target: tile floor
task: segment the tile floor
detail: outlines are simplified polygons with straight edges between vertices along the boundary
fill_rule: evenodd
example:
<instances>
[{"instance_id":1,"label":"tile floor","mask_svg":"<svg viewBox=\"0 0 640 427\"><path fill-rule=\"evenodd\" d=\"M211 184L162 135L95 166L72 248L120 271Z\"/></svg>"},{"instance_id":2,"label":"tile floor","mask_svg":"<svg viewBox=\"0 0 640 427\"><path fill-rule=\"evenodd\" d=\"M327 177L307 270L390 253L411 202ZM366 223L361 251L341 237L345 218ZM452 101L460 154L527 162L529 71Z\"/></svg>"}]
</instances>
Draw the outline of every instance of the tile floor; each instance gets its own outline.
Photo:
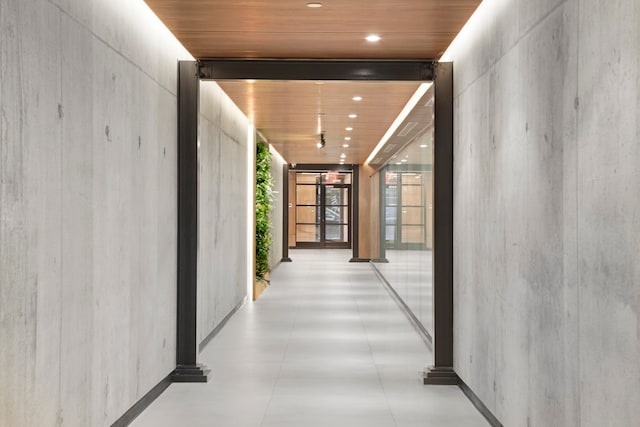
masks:
<instances>
[{"instance_id":1,"label":"tile floor","mask_svg":"<svg viewBox=\"0 0 640 427\"><path fill-rule=\"evenodd\" d=\"M131 425L137 427L179 426L184 427L210 426L231 427L342 427L485 426L489 425L456 386L424 386L421 382L421 370L432 362L431 352L378 280L371 266L365 263L348 263L350 251L297 250L290 253L293 263L281 264L272 274L271 285L257 302L244 305L202 352L200 360L212 369L213 377L207 384L173 384L142 414Z\"/></svg>"}]
</instances>

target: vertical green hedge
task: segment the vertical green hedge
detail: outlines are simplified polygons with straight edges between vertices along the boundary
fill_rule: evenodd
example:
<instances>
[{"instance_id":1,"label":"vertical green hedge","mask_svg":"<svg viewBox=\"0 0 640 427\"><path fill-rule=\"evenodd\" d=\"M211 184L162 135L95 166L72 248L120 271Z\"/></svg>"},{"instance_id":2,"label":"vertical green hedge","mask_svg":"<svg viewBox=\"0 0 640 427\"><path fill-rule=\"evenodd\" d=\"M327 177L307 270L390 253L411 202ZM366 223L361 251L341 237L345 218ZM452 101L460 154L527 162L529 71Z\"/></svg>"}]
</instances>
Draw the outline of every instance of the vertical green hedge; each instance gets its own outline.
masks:
<instances>
[{"instance_id":1,"label":"vertical green hedge","mask_svg":"<svg viewBox=\"0 0 640 427\"><path fill-rule=\"evenodd\" d=\"M272 241L271 230L271 225L269 215L271 210L273 182L270 171L271 161L271 155L267 146L258 142L256 156L256 261L256 278L261 281L269 270L269 253Z\"/></svg>"}]
</instances>

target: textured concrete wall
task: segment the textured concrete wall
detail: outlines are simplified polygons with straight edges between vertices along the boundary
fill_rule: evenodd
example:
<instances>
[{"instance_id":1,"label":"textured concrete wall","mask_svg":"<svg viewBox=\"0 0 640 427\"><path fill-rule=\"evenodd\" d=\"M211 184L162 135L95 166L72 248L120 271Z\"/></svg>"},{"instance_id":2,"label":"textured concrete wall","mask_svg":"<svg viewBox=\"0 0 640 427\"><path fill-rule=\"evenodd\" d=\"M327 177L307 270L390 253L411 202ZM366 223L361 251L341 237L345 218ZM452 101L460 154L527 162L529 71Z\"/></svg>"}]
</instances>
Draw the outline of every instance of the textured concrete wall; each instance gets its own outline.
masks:
<instances>
[{"instance_id":1,"label":"textured concrete wall","mask_svg":"<svg viewBox=\"0 0 640 427\"><path fill-rule=\"evenodd\" d=\"M455 77L455 267L455 369L506 426L635 426L640 418L640 287L637 282L640 275L640 195L640 143L640 88L640 4L635 0L598 1L594 0L541 1L485 0L476 16L445 56L454 61Z\"/></svg>"},{"instance_id":2,"label":"textured concrete wall","mask_svg":"<svg viewBox=\"0 0 640 427\"><path fill-rule=\"evenodd\" d=\"M272 226L272 246L270 252L270 266L272 270L278 266L281 261L283 252L283 224L284 204L283 197L284 186L283 167L286 164L280 155L272 153L271 173L273 178L273 207L270 215Z\"/></svg>"},{"instance_id":3,"label":"textured concrete wall","mask_svg":"<svg viewBox=\"0 0 640 427\"><path fill-rule=\"evenodd\" d=\"M169 33L151 16L142 1L122 0L29 0L1 0L0 5L0 367L0 426L108 426L172 370L175 364L176 190L176 60L189 57Z\"/></svg>"},{"instance_id":4,"label":"textured concrete wall","mask_svg":"<svg viewBox=\"0 0 640 427\"><path fill-rule=\"evenodd\" d=\"M200 96L199 197L198 290L198 336L201 341L240 303L247 293L247 175L248 148L254 151L254 147L248 147L249 121L215 82L202 82Z\"/></svg>"}]
</instances>

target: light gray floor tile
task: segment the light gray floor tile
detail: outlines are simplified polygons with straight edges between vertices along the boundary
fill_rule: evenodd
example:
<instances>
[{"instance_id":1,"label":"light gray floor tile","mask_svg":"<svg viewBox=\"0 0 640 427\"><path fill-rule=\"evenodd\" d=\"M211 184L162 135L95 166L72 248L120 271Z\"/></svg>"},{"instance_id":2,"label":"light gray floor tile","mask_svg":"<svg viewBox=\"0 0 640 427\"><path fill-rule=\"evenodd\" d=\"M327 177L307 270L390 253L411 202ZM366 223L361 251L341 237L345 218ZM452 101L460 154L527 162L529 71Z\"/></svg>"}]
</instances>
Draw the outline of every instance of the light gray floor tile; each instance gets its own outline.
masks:
<instances>
[{"instance_id":1,"label":"light gray floor tile","mask_svg":"<svg viewBox=\"0 0 640 427\"><path fill-rule=\"evenodd\" d=\"M281 264L271 275L271 285L257 302L244 305L201 353L201 361L209 366L215 374L208 384L173 384L134 422L132 426L231 427L390 427L439 426L472 427L489 425L457 387L423 386L420 372L432 362L432 353L367 264L349 263L350 251L291 250L292 263Z\"/></svg>"}]
</instances>

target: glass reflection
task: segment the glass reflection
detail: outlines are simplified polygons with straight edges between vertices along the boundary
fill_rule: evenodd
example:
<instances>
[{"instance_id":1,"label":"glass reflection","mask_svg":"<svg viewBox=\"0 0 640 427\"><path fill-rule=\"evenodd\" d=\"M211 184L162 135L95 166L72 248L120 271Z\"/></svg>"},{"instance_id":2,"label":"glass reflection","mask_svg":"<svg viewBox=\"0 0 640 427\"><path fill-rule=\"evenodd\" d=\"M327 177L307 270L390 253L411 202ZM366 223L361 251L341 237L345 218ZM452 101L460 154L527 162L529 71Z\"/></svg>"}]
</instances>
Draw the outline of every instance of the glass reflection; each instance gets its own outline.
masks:
<instances>
[{"instance_id":1,"label":"glass reflection","mask_svg":"<svg viewBox=\"0 0 640 427\"><path fill-rule=\"evenodd\" d=\"M418 135L385 166L378 171L380 206L380 262L376 262L376 267L407 305L429 334L433 337L433 314L432 299L433 279L432 268L433 222L433 128L429 127ZM399 158L405 161L394 161Z\"/></svg>"}]
</instances>

